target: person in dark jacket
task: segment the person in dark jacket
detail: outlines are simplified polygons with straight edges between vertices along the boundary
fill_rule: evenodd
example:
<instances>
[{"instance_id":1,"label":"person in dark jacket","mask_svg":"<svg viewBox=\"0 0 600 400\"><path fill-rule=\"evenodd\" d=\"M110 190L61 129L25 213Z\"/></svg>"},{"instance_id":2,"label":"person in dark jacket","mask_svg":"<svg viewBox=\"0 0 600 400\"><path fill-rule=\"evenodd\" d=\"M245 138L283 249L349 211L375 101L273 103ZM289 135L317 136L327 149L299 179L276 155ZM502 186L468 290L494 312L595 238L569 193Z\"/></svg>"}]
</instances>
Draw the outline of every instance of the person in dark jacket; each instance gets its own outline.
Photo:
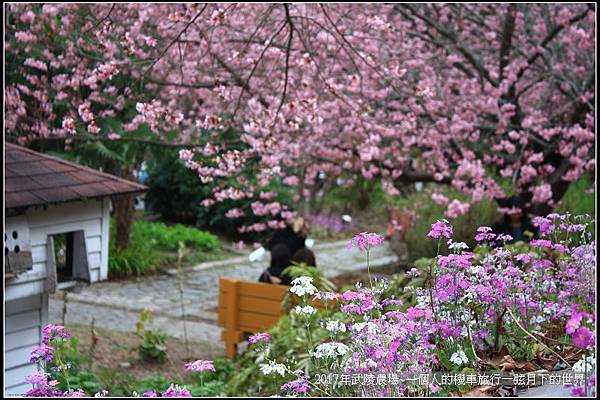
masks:
<instances>
[{"instance_id":1,"label":"person in dark jacket","mask_svg":"<svg viewBox=\"0 0 600 400\"><path fill-rule=\"evenodd\" d=\"M292 279L289 275L282 273L289 266L293 264L302 264L308 266L316 267L316 258L314 253L306 247L299 250L290 258L289 256L289 252L286 246L282 244L275 245L271 253L271 264L269 268L264 271L259 280L261 282L286 285L290 286Z\"/></svg>"},{"instance_id":2,"label":"person in dark jacket","mask_svg":"<svg viewBox=\"0 0 600 400\"><path fill-rule=\"evenodd\" d=\"M265 269L259 278L259 282L278 284L282 284L282 271L291 264L291 253L287 245L280 243L275 245L271 249L271 259L269 268Z\"/></svg>"},{"instance_id":3,"label":"person in dark jacket","mask_svg":"<svg viewBox=\"0 0 600 400\"><path fill-rule=\"evenodd\" d=\"M266 243L265 248L272 251L273 247L279 244L283 244L287 246L290 251L290 254L294 254L299 250L305 247L305 241L309 230L309 226L305 219L299 216L294 222L291 227L289 226L284 229L275 230L270 240Z\"/></svg>"}]
</instances>

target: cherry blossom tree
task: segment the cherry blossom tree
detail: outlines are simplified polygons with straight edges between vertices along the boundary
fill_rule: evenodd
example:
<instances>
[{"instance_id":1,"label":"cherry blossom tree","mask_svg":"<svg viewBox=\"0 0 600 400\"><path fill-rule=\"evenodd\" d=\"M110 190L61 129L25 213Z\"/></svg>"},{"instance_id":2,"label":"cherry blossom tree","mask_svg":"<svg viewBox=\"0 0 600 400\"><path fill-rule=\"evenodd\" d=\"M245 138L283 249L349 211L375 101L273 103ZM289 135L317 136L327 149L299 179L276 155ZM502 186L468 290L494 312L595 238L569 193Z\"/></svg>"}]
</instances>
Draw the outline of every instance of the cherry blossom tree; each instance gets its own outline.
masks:
<instances>
[{"instance_id":1,"label":"cherry blossom tree","mask_svg":"<svg viewBox=\"0 0 600 400\"><path fill-rule=\"evenodd\" d=\"M266 188L274 182L295 190L297 203L308 206L320 193L336 185L352 184L358 177L381 180L384 190L393 195L406 185L419 181L449 184L469 195L472 200L495 199L503 206L508 198L519 198L533 213L544 213L563 196L570 182L595 169L595 5L583 4L168 4L9 4L5 42L7 84L5 92L6 130L9 136L23 143L39 140L90 141L130 141L182 148L179 157L199 175L199 184L213 182L215 196L204 204L233 200L242 205L231 209L228 217L239 218L247 213L268 217L269 225L258 223L241 231L256 231L281 226L295 215ZM468 204L449 202L449 211L457 215L468 209Z\"/></svg>"}]
</instances>

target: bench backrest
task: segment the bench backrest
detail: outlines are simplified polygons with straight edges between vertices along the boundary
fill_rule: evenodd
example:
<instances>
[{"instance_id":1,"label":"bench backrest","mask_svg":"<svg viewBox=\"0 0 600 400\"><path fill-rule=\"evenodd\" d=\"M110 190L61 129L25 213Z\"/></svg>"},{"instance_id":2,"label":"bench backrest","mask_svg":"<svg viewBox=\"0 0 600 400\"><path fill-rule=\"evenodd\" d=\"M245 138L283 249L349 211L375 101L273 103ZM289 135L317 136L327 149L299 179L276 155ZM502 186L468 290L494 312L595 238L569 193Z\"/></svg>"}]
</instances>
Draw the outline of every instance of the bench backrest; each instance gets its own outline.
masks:
<instances>
[{"instance_id":1,"label":"bench backrest","mask_svg":"<svg viewBox=\"0 0 600 400\"><path fill-rule=\"evenodd\" d=\"M218 325L224 328L221 337L226 344L228 357L233 358L236 353L236 344L245 340L244 333L254 333L265 332L275 325L283 312L281 306L282 300L291 287L287 286L221 277L219 291ZM318 308L324 308L324 304L320 301L309 301L312 305ZM291 305L296 304L297 298L293 296ZM329 302L330 308L337 302Z\"/></svg>"},{"instance_id":2,"label":"bench backrest","mask_svg":"<svg viewBox=\"0 0 600 400\"><path fill-rule=\"evenodd\" d=\"M281 302L289 288L288 286L241 280L222 277L220 281L219 298L219 313L218 324L224 328L242 332L261 332L270 328L275 325L281 314Z\"/></svg>"}]
</instances>

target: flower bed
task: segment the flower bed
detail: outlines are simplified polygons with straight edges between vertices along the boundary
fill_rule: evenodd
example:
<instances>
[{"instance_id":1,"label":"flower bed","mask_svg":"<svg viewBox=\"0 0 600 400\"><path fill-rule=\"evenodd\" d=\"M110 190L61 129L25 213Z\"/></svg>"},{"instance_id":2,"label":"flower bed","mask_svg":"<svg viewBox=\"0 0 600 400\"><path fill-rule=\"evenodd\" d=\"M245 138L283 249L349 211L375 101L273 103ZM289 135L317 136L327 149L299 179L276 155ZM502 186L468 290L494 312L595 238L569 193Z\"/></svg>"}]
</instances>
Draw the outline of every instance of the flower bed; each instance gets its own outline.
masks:
<instances>
[{"instance_id":1,"label":"flower bed","mask_svg":"<svg viewBox=\"0 0 600 400\"><path fill-rule=\"evenodd\" d=\"M475 239L480 245L471 252L464 243L452 241L453 229L447 221L436 221L428 235L440 247L445 242L450 252L420 263L408 273L410 280L401 291L391 282L371 276L368 261L371 250L382 243L383 238L377 234L363 233L350 240L349 246L365 253L370 284L341 293L320 291L311 277L299 277L292 282L291 295L299 297L299 304L268 333L256 334L250 338L250 350L240 359L237 372L228 384L229 395L418 396L461 394L473 395L472 390L486 390L476 377L495 371L512 371L514 377L525 372L548 370L571 370L575 379L569 382L573 395L595 395L595 279L596 265L595 242L592 233L594 221L581 216L551 214L547 217L534 219L541 237L528 243L512 243L509 235L496 235L487 227L479 227ZM66 339L60 329L54 328L33 361L39 361L46 369L53 352L46 347ZM34 393L54 394L55 384L39 373L28 380L34 385ZM335 300L339 305L318 310L308 305L311 296L326 302ZM468 379L449 381L434 380L441 373L451 373ZM188 394L185 388L173 386L162 395ZM209 366L207 362L199 361L188 366L195 370Z\"/></svg>"},{"instance_id":2,"label":"flower bed","mask_svg":"<svg viewBox=\"0 0 600 400\"><path fill-rule=\"evenodd\" d=\"M475 240L481 244L471 253L464 243L452 242L453 229L447 221L436 221L428 235L441 246L445 241L451 252L437 257L409 271L412 278L402 293L385 281L372 279L371 285L328 296L339 299L341 304L338 310L310 312L301 306L272 329L268 343L254 344L254 352L248 352L240 362L241 372L231 381L229 394L295 394L365 396L445 395L468 392L478 386L477 382L440 383L411 381L417 377L442 372L470 375L493 371L528 372L572 367L573 371L586 377L572 386L573 394L593 393L595 385L592 372L595 362L595 243L591 233L593 222L589 218L555 214L534 220L543 237L530 243L512 243L508 235L496 235L487 227L478 228ZM360 234L348 244L365 252L367 260L372 248L381 242L375 234ZM297 279L291 290L305 300L311 295L322 296L307 280ZM263 368L256 369L256 363L263 364Z\"/></svg>"}]
</instances>

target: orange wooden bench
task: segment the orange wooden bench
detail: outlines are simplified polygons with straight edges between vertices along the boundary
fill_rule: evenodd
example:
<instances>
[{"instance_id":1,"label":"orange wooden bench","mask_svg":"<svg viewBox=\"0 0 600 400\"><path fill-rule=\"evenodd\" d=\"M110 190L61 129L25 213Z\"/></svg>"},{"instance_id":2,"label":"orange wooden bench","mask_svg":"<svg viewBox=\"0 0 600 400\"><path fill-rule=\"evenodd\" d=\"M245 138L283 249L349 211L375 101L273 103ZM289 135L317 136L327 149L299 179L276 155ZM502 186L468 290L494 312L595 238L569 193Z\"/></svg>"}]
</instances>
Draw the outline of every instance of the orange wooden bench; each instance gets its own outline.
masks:
<instances>
[{"instance_id":1,"label":"orange wooden bench","mask_svg":"<svg viewBox=\"0 0 600 400\"><path fill-rule=\"evenodd\" d=\"M263 332L274 326L277 322L281 314L281 303L286 293L289 289L289 286L271 284L220 277L218 325L224 328L221 335L222 340L226 343L226 356L231 359L237 354L237 344L245 340L244 334Z\"/></svg>"}]
</instances>

